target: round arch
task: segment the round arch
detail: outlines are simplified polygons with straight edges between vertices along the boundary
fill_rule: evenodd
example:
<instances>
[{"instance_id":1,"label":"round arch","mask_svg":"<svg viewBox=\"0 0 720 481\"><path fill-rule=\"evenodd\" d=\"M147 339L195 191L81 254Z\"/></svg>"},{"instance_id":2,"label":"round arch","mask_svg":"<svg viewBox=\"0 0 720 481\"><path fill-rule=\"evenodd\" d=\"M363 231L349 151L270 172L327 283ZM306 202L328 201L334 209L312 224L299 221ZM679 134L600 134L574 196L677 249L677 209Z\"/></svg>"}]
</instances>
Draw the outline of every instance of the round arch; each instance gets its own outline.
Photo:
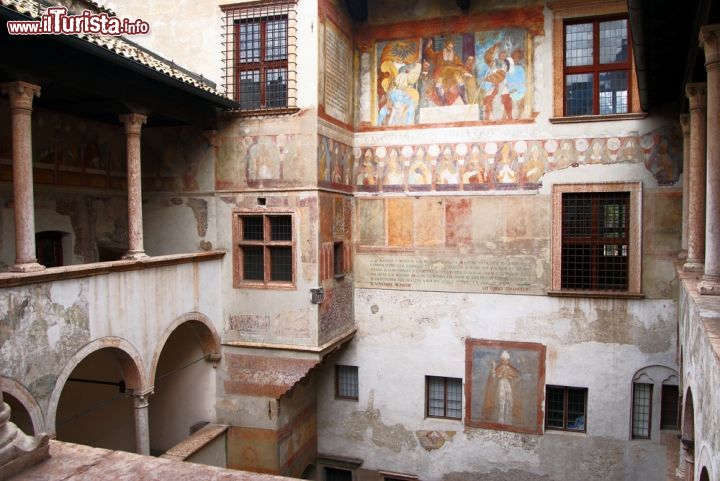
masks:
<instances>
[{"instance_id":1,"label":"round arch","mask_svg":"<svg viewBox=\"0 0 720 481\"><path fill-rule=\"evenodd\" d=\"M710 481L711 477L710 479L709 473L707 467L703 466L700 473L699 481Z\"/></svg>"},{"instance_id":2,"label":"round arch","mask_svg":"<svg viewBox=\"0 0 720 481\"><path fill-rule=\"evenodd\" d=\"M138 393L148 392L147 381L144 374L145 370L142 358L138 350L125 339L117 337L105 337L95 340L86 345L75 353L66 363L57 380L50 398L46 415L46 429L52 434L56 434L56 419L57 409L64 386L74 369L90 354L101 349L111 349L121 369L127 389Z\"/></svg>"},{"instance_id":3,"label":"round arch","mask_svg":"<svg viewBox=\"0 0 720 481\"><path fill-rule=\"evenodd\" d=\"M683 398L682 432L682 440L694 441L695 437L694 426L694 410L692 390L689 385L686 390L685 395Z\"/></svg>"},{"instance_id":4,"label":"round arch","mask_svg":"<svg viewBox=\"0 0 720 481\"><path fill-rule=\"evenodd\" d=\"M175 319L166 329L156 346L153 358L148 375L148 379L154 380L156 376L159 359L167 341L173 332L182 324L189 323L196 335L207 360L215 362L220 360L221 356L221 342L219 334L209 317L199 312L189 312Z\"/></svg>"},{"instance_id":5,"label":"round arch","mask_svg":"<svg viewBox=\"0 0 720 481\"><path fill-rule=\"evenodd\" d=\"M32 394L26 387L16 380L10 377L2 376L2 388L3 392L10 394L23 406L29 415L32 423L33 429L35 433L41 433L45 432L45 425L42 410Z\"/></svg>"}]
</instances>

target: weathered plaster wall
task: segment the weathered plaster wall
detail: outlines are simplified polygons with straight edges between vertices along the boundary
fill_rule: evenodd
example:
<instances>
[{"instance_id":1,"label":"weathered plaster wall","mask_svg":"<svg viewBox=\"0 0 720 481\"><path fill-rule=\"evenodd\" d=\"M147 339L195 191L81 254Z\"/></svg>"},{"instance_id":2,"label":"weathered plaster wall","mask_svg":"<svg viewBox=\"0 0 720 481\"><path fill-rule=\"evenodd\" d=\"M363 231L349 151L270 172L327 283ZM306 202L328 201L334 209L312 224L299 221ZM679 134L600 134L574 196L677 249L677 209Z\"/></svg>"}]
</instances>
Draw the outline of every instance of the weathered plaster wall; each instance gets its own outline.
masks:
<instances>
[{"instance_id":1,"label":"weathered plaster wall","mask_svg":"<svg viewBox=\"0 0 720 481\"><path fill-rule=\"evenodd\" d=\"M720 300L710 296L699 295L697 288L698 279L694 275L682 274L683 279L679 292L679 347L681 354L682 393L685 402L689 403L688 392L692 392L692 402L695 419L683 418L683 438L694 439L695 469L693 479L698 480L703 466L707 468L711 480L720 473L720 439L717 413L720 400L718 389L720 381L720 368L718 357L717 335L720 318Z\"/></svg>"},{"instance_id":2,"label":"weathered plaster wall","mask_svg":"<svg viewBox=\"0 0 720 481\"><path fill-rule=\"evenodd\" d=\"M220 297L220 260L214 260L92 276L74 280L63 280L3 289L0 293L0 317L6 320L0 329L0 360L4 368L3 374L20 382L33 396L40 406L49 432L55 432L55 410L64 381L76 364L93 351L105 347L114 347L126 351L128 360L137 366L140 378L135 380L135 390L152 388L153 360L162 348L162 342L183 319L205 319L216 333L220 331L222 315ZM204 391L205 402L214 398L213 391Z\"/></svg>"},{"instance_id":3,"label":"weathered plaster wall","mask_svg":"<svg viewBox=\"0 0 720 481\"><path fill-rule=\"evenodd\" d=\"M479 475L501 478L516 469L516 480L544 476L549 480L576 479L661 479L665 464L665 449L660 440L629 442L631 380L637 369L654 364L673 366L674 321L675 309L672 299L636 301L616 300L564 299L545 297L439 293L358 289L355 294L358 336L334 362L359 366L360 397L358 403L334 400L332 363L323 368L319 396L320 453L364 458L363 468L413 473L431 480L474 479ZM489 339L538 342L547 345L546 384L588 387L587 434L547 433L543 435L527 435L465 427L462 421L425 418L425 375L465 378L465 353L463 341L467 337Z\"/></svg>"}]
</instances>

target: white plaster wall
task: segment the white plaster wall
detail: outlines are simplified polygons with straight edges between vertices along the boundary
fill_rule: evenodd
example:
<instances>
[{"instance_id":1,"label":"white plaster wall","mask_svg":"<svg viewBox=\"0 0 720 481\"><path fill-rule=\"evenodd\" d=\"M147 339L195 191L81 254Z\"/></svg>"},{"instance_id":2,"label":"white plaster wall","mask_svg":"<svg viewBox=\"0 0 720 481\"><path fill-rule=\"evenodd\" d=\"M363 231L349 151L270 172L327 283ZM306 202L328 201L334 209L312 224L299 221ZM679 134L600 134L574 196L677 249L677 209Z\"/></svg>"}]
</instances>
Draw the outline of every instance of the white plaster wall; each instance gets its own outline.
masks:
<instances>
[{"instance_id":1,"label":"white plaster wall","mask_svg":"<svg viewBox=\"0 0 720 481\"><path fill-rule=\"evenodd\" d=\"M348 348L322 370L319 395L319 453L363 458L363 469L381 469L420 475L421 479L438 480L452 472L485 473L514 469L549 479L655 480L665 471L664 448L657 442L630 441L631 393L632 377L639 368L654 364L674 367L675 307L673 300L600 300L526 296L459 294L358 289L355 295L358 334ZM465 378L465 337L542 343L547 346L546 384L588 387L587 434L549 433L538 436L463 427L463 421L425 418L425 375ZM334 363L359 366L360 397L357 403L334 399ZM427 452L417 443L420 430L453 432L442 449ZM605 332L598 310L613 311L612 335Z\"/></svg>"}]
</instances>

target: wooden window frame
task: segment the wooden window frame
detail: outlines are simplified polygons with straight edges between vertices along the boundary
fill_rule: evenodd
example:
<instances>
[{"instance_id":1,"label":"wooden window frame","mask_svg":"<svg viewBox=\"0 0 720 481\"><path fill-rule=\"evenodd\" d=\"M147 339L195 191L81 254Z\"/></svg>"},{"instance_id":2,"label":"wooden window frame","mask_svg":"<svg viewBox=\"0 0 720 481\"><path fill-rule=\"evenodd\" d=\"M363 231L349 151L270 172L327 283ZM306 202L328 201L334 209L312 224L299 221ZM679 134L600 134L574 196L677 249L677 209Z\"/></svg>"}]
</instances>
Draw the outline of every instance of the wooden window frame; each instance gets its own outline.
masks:
<instances>
[{"instance_id":1,"label":"wooden window frame","mask_svg":"<svg viewBox=\"0 0 720 481\"><path fill-rule=\"evenodd\" d=\"M463 382L462 378L456 378L450 377L425 375L425 418L445 419L462 421L463 417L463 408L464 400L462 399L464 394L463 387ZM433 415L429 413L430 407L430 401L429 394L430 396L429 382L431 378L438 379L442 379L444 384L443 410L444 416ZM460 415L456 417L447 415L448 409L448 381L459 381L460 385L461 404Z\"/></svg>"},{"instance_id":2,"label":"wooden window frame","mask_svg":"<svg viewBox=\"0 0 720 481\"><path fill-rule=\"evenodd\" d=\"M654 392L654 384L646 382L639 382L633 382L631 404L631 439L636 440L650 440L652 437L653 400ZM648 415L648 436L642 436L636 435L634 431L635 409L635 387L637 384L641 384L649 386L650 392L649 392Z\"/></svg>"},{"instance_id":3,"label":"wooden window frame","mask_svg":"<svg viewBox=\"0 0 720 481\"><path fill-rule=\"evenodd\" d=\"M546 405L545 422L544 424L545 430L570 432L577 433L587 433L588 419L587 405L588 401L588 388L571 386L550 385L546 385L545 394L546 403L547 403L548 393L548 389L561 389L563 392L563 428L548 425L547 404ZM584 392L584 399L583 410L584 422L583 429L572 429L567 427L568 423L568 389L579 390Z\"/></svg>"},{"instance_id":4,"label":"wooden window frame","mask_svg":"<svg viewBox=\"0 0 720 481\"><path fill-rule=\"evenodd\" d=\"M296 289L296 276L297 272L296 259L296 237L295 216L294 212L285 210L272 210L264 209L260 211L254 210L243 210L233 211L233 287L238 288L285 289ZM271 270L270 251L271 247L289 247L291 251L291 281L271 281ZM243 247L263 247L263 280L244 280L243 275ZM292 241L273 241L270 237L270 217L290 216ZM263 217L263 240L251 241L243 240L243 224L242 219L246 217Z\"/></svg>"},{"instance_id":5,"label":"wooden window frame","mask_svg":"<svg viewBox=\"0 0 720 481\"><path fill-rule=\"evenodd\" d=\"M552 61L553 91L554 89L551 123L570 123L638 119L646 118L647 114L643 112L640 105L637 79L634 58L630 58L631 68L629 84L628 114L573 116L564 117L565 105L565 99L564 88L565 84L564 73L564 66L565 38L564 29L565 21L580 20L579 11L584 18L595 18L627 15L627 2L623 0L608 0L588 2L587 0L548 0L547 5L552 15Z\"/></svg>"},{"instance_id":6,"label":"wooden window frame","mask_svg":"<svg viewBox=\"0 0 720 481\"><path fill-rule=\"evenodd\" d=\"M234 50L235 54L234 67L234 98L237 102L241 102L240 93L240 77L242 72L253 71L259 71L260 93L259 106L255 109L245 109L249 110L263 110L286 109L289 104L288 83L289 75L289 36L288 32L289 26L289 16L285 14L262 17L250 17L246 19L234 21ZM248 25L259 21L260 27L260 51L259 62L242 62L240 58L240 27L245 21ZM266 45L268 21L272 21L285 19L285 31L286 35L285 42L286 54L284 59L278 60L266 60L267 50ZM266 107L266 85L267 69L286 68L286 82L285 105Z\"/></svg>"},{"instance_id":7,"label":"wooden window frame","mask_svg":"<svg viewBox=\"0 0 720 481\"><path fill-rule=\"evenodd\" d=\"M598 16L579 18L564 19L562 37L563 46L562 57L562 81L563 115L567 117L579 117L589 115L623 115L632 112L632 68L633 64L632 57L632 43L629 19L627 14L618 14L614 15ZM600 22L622 20L627 20L628 57L626 61L621 63L600 64ZM600 72L615 72L617 71L626 71L628 80L627 89L627 111L619 113L615 112L608 114L600 114ZM585 24L592 23L593 27L593 63L589 65L575 66L566 66L566 27L570 25ZM593 112L580 114L567 115L566 87L567 75L580 74L589 74L593 74Z\"/></svg>"},{"instance_id":8,"label":"wooden window frame","mask_svg":"<svg viewBox=\"0 0 720 481\"><path fill-rule=\"evenodd\" d=\"M565 184L554 184L552 188L552 208L551 283L551 288L547 291L548 295L560 296L638 298L644 297L641 290L642 246L642 182L605 182L599 183ZM561 284L562 274L562 194L567 193L595 193L599 192L630 192L628 224L629 239L628 244L628 290L592 289L564 289Z\"/></svg>"},{"instance_id":9,"label":"wooden window frame","mask_svg":"<svg viewBox=\"0 0 720 481\"><path fill-rule=\"evenodd\" d=\"M359 401L359 371L358 366L348 365L343 365L335 364L335 398L338 399L344 400ZM358 392L356 396L346 396L340 394L340 373L343 368L354 368L358 378L357 388Z\"/></svg>"}]
</instances>

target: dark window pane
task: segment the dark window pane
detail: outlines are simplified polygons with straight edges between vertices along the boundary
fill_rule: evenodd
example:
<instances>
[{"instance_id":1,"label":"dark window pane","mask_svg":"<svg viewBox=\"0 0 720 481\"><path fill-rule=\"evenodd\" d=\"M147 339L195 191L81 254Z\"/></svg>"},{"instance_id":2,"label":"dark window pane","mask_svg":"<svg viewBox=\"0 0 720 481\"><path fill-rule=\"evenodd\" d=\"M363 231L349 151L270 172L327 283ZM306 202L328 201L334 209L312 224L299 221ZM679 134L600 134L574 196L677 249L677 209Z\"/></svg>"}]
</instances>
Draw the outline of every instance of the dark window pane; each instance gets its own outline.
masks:
<instances>
[{"instance_id":1,"label":"dark window pane","mask_svg":"<svg viewBox=\"0 0 720 481\"><path fill-rule=\"evenodd\" d=\"M663 385L662 388L661 411L661 428L666 429L679 429L679 395L678 386L668 385Z\"/></svg>"},{"instance_id":2,"label":"dark window pane","mask_svg":"<svg viewBox=\"0 0 720 481\"><path fill-rule=\"evenodd\" d=\"M337 365L337 395L340 397L358 399L359 393L358 370L357 366L349 366Z\"/></svg>"},{"instance_id":3,"label":"dark window pane","mask_svg":"<svg viewBox=\"0 0 720 481\"><path fill-rule=\"evenodd\" d=\"M562 254L561 287L572 289L590 289L592 286L592 247L588 245L571 244L562 246Z\"/></svg>"},{"instance_id":4,"label":"dark window pane","mask_svg":"<svg viewBox=\"0 0 720 481\"><path fill-rule=\"evenodd\" d=\"M578 115L589 115L593 114L593 90L594 86L593 75L589 73L577 74L566 75L565 90L565 113L567 116Z\"/></svg>"},{"instance_id":5,"label":"dark window pane","mask_svg":"<svg viewBox=\"0 0 720 481\"><path fill-rule=\"evenodd\" d=\"M265 86L266 90L266 107L271 108L287 107L287 67L282 67L280 68L274 68L266 70Z\"/></svg>"},{"instance_id":6,"label":"dark window pane","mask_svg":"<svg viewBox=\"0 0 720 481\"><path fill-rule=\"evenodd\" d=\"M444 378L438 377L427 377L428 388L428 416L445 417L445 385Z\"/></svg>"},{"instance_id":7,"label":"dark window pane","mask_svg":"<svg viewBox=\"0 0 720 481\"><path fill-rule=\"evenodd\" d=\"M261 54L260 41L260 24L259 20L246 19L239 22L239 36L238 40L239 44L239 62L246 63L259 62Z\"/></svg>"},{"instance_id":8,"label":"dark window pane","mask_svg":"<svg viewBox=\"0 0 720 481\"><path fill-rule=\"evenodd\" d=\"M579 389L567 388L567 408L568 412L567 417L567 429L574 430L585 430L585 405L586 389Z\"/></svg>"},{"instance_id":9,"label":"dark window pane","mask_svg":"<svg viewBox=\"0 0 720 481\"><path fill-rule=\"evenodd\" d=\"M292 248L288 247L269 247L271 268L270 281L283 281L292 282Z\"/></svg>"},{"instance_id":10,"label":"dark window pane","mask_svg":"<svg viewBox=\"0 0 720 481\"><path fill-rule=\"evenodd\" d=\"M241 71L239 75L239 102L242 109L255 109L260 108L260 72L256 70L251 70L249 71Z\"/></svg>"},{"instance_id":11,"label":"dark window pane","mask_svg":"<svg viewBox=\"0 0 720 481\"><path fill-rule=\"evenodd\" d=\"M650 414L652 395L652 385L643 383L635 383L633 391L633 408L632 431L632 436L639 438L650 438Z\"/></svg>"},{"instance_id":12,"label":"dark window pane","mask_svg":"<svg viewBox=\"0 0 720 481\"><path fill-rule=\"evenodd\" d=\"M264 239L263 226L263 218L260 216L246 216L242 217L243 229L243 234L242 238L246 241L253 241L258 240L262 241Z\"/></svg>"},{"instance_id":13,"label":"dark window pane","mask_svg":"<svg viewBox=\"0 0 720 481\"><path fill-rule=\"evenodd\" d=\"M325 475L324 477L325 481L352 481L352 472L350 471L339 469L325 467L324 469Z\"/></svg>"},{"instance_id":14,"label":"dark window pane","mask_svg":"<svg viewBox=\"0 0 720 481\"><path fill-rule=\"evenodd\" d=\"M265 60L283 60L287 58L287 19L279 19L277 20L269 20L266 24L266 56Z\"/></svg>"},{"instance_id":15,"label":"dark window pane","mask_svg":"<svg viewBox=\"0 0 720 481\"><path fill-rule=\"evenodd\" d=\"M35 234L36 246L36 257L38 263L46 267L55 267L63 265L62 242L63 233L56 231L46 231Z\"/></svg>"},{"instance_id":16,"label":"dark window pane","mask_svg":"<svg viewBox=\"0 0 720 481\"><path fill-rule=\"evenodd\" d=\"M269 216L271 233L270 240L273 241L292 241L292 216Z\"/></svg>"},{"instance_id":17,"label":"dark window pane","mask_svg":"<svg viewBox=\"0 0 720 481\"><path fill-rule=\"evenodd\" d=\"M446 417L462 419L462 383L461 379L453 379L447 378L447 410Z\"/></svg>"},{"instance_id":18,"label":"dark window pane","mask_svg":"<svg viewBox=\"0 0 720 481\"><path fill-rule=\"evenodd\" d=\"M624 62L628 61L628 36L627 19L621 19L617 20L605 21L599 23L600 48L600 64L606 64Z\"/></svg>"},{"instance_id":19,"label":"dark window pane","mask_svg":"<svg viewBox=\"0 0 720 481\"><path fill-rule=\"evenodd\" d=\"M593 62L593 23L584 23L582 24L573 24L565 26L565 66L576 66L591 65Z\"/></svg>"},{"instance_id":20,"label":"dark window pane","mask_svg":"<svg viewBox=\"0 0 720 481\"><path fill-rule=\"evenodd\" d=\"M243 265L243 280L257 280L264 281L264 270L263 247L242 247Z\"/></svg>"},{"instance_id":21,"label":"dark window pane","mask_svg":"<svg viewBox=\"0 0 720 481\"><path fill-rule=\"evenodd\" d=\"M334 244L333 252L334 262L334 275L340 275L344 274L343 249L343 242L339 242Z\"/></svg>"},{"instance_id":22,"label":"dark window pane","mask_svg":"<svg viewBox=\"0 0 720 481\"><path fill-rule=\"evenodd\" d=\"M599 84L600 88L599 97L600 115L628 113L628 71L615 71L613 72L600 72L599 79Z\"/></svg>"},{"instance_id":23,"label":"dark window pane","mask_svg":"<svg viewBox=\"0 0 720 481\"><path fill-rule=\"evenodd\" d=\"M553 387L547 387L546 400L546 426L563 429L564 425L564 389Z\"/></svg>"},{"instance_id":24,"label":"dark window pane","mask_svg":"<svg viewBox=\"0 0 720 481\"><path fill-rule=\"evenodd\" d=\"M564 238L571 237L589 237L591 234L591 216L592 200L590 196L586 194L580 194L568 193L563 195L562 200L562 234Z\"/></svg>"}]
</instances>

